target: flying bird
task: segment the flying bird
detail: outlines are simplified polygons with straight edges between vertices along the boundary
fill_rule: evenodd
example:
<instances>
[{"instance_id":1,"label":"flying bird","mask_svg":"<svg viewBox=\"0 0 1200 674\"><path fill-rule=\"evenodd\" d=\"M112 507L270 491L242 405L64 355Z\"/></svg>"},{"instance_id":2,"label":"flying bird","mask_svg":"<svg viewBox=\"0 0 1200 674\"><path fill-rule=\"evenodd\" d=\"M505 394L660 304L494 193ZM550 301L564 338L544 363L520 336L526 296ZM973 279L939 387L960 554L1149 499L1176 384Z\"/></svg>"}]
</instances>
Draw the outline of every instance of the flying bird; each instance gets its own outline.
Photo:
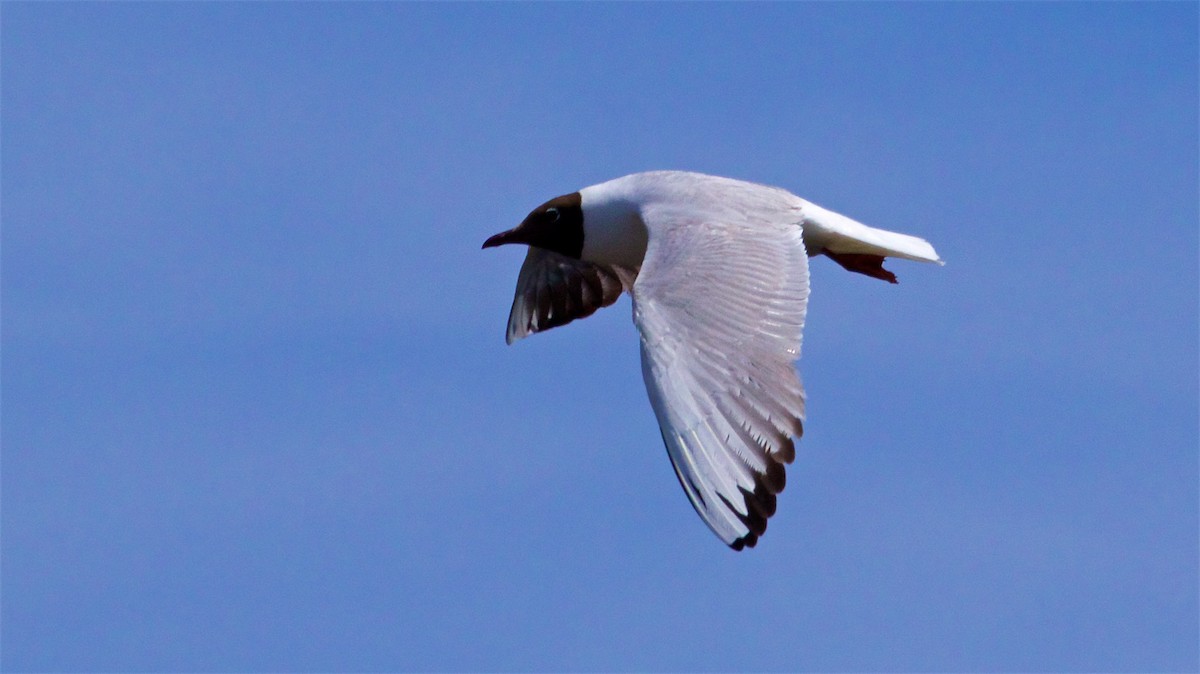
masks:
<instances>
[{"instance_id":1,"label":"flying bird","mask_svg":"<svg viewBox=\"0 0 1200 674\"><path fill-rule=\"evenodd\" d=\"M664 443L681 486L698 514L720 539L735 550L754 546L776 510L776 496L785 488L785 464L792 463L805 416L805 395L796 369L809 292L808 257L825 255L847 270L896 284L896 276L882 266L885 256L942 264L933 247L922 238L872 228L774 187L691 172L659 171L628 175L549 200L532 211L517 227L488 238L482 248L516 243L530 246L518 278L506 334L507 343L583 318L615 302L624 291L632 295L633 319L640 335L643 376Z\"/></svg>"}]
</instances>

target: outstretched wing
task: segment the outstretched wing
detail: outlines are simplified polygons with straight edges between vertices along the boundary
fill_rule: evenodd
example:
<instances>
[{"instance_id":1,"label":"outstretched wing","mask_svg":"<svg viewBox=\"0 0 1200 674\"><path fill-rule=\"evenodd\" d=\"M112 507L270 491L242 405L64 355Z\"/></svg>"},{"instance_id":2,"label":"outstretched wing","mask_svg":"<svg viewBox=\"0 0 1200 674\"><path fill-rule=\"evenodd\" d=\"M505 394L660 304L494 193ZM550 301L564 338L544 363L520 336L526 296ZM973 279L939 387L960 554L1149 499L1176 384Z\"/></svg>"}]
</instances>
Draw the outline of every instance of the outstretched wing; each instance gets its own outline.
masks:
<instances>
[{"instance_id":1,"label":"outstretched wing","mask_svg":"<svg viewBox=\"0 0 1200 674\"><path fill-rule=\"evenodd\" d=\"M597 265L531 246L520 271L507 329L506 340L510 344L531 334L557 327L590 315L600 308L611 305L632 285L635 273L621 267Z\"/></svg>"},{"instance_id":2,"label":"outstretched wing","mask_svg":"<svg viewBox=\"0 0 1200 674\"><path fill-rule=\"evenodd\" d=\"M805 396L793 362L798 358L808 293L808 265L800 226L781 217L758 219L742 210L727 209L712 217L685 211L651 210L643 214L649 233L648 250L633 288L634 320L640 332L643 375L675 473L693 506L717 536L736 550L755 545L776 509L776 496L785 486L784 465L795 458L793 438L801 435Z\"/></svg>"}]
</instances>

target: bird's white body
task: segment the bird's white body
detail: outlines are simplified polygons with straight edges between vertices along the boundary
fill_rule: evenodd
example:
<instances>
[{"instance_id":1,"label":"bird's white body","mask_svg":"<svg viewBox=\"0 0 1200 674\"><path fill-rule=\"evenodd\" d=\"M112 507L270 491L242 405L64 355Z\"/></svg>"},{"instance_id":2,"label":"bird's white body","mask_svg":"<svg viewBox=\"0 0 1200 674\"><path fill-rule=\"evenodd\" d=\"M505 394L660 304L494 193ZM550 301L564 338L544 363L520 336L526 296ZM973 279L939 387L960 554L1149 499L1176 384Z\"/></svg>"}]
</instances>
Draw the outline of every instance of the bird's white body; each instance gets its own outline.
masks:
<instances>
[{"instance_id":1,"label":"bird's white body","mask_svg":"<svg viewBox=\"0 0 1200 674\"><path fill-rule=\"evenodd\" d=\"M663 207L699 213L710 213L729 208L755 213L756 217L789 222L801 227L806 249L812 256L831 249L836 252L869 254L929 262L941 262L932 246L925 239L870 227L838 213L828 210L780 188L715 176L677 171L657 171L629 175L579 190L588 226L582 259L604 264L618 264L637 269L645 252L647 232L640 214L645 210Z\"/></svg>"},{"instance_id":2,"label":"bird's white body","mask_svg":"<svg viewBox=\"0 0 1200 674\"><path fill-rule=\"evenodd\" d=\"M799 356L809 289L808 256L826 254L847 269L896 282L880 264L886 256L941 263L933 247L923 239L872 228L825 209L778 188L677 170L634 174L580 190L577 199L582 240L577 257L538 247L537 240L512 241L532 243L518 280L508 331L508 341L581 318L630 291L640 337L644 382L680 483L697 511L719 538L736 549L754 545L775 510L776 496L784 488L784 465L794 458L793 438L801 436L805 396L793 363ZM559 221L559 209L572 208L571 195L550 201L526 220ZM521 229L493 237L487 245L497 245ZM561 233L541 224L540 236Z\"/></svg>"}]
</instances>

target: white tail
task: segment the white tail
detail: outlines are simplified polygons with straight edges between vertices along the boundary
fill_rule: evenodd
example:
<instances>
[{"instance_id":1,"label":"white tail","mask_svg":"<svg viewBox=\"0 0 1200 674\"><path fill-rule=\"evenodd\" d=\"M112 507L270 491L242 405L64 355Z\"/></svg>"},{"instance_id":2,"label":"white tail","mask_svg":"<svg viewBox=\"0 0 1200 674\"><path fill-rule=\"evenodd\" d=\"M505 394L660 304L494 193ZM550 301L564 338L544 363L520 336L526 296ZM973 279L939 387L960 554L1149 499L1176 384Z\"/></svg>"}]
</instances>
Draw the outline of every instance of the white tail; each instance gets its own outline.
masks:
<instances>
[{"instance_id":1,"label":"white tail","mask_svg":"<svg viewBox=\"0 0 1200 674\"><path fill-rule=\"evenodd\" d=\"M806 201L804 209L804 241L810 255L833 253L874 255L884 257L898 257L912 260L944 264L930 243L921 238L870 227L845 216Z\"/></svg>"}]
</instances>

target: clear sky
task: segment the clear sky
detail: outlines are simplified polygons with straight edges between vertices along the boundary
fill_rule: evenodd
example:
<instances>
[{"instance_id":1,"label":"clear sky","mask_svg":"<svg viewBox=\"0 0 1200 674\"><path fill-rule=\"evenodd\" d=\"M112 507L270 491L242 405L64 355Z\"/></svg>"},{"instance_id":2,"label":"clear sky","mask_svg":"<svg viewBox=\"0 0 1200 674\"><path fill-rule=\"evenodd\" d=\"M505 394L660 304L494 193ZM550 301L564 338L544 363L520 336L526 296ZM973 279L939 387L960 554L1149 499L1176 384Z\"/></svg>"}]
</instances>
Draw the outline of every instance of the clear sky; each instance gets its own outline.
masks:
<instances>
[{"instance_id":1,"label":"clear sky","mask_svg":"<svg viewBox=\"0 0 1200 674\"><path fill-rule=\"evenodd\" d=\"M564 670L1195 671L1198 657L1198 13L1196 4L554 4L4 3L2 9L2 616L3 670ZM895 261L896 287L815 260L801 371L809 393L809 421L776 516L756 550L732 553L703 526L675 481L644 392L628 299L582 322L506 347L502 338L522 250L478 248L545 199L633 171L684 168L774 184L869 224L928 237L947 261L945 268Z\"/></svg>"}]
</instances>

